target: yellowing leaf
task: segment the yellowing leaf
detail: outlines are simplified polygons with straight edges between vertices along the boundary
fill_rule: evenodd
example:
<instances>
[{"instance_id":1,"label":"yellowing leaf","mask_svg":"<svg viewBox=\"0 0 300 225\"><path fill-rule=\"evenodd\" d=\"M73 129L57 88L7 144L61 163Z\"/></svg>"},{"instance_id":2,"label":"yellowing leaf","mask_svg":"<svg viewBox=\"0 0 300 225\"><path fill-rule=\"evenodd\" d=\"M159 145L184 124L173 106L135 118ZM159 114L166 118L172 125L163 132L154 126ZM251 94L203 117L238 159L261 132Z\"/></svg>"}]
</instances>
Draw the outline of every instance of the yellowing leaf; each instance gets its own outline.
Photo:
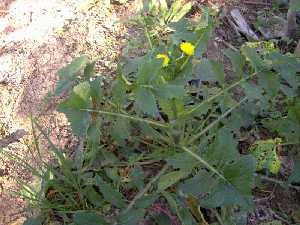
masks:
<instances>
[{"instance_id":1,"label":"yellowing leaf","mask_svg":"<svg viewBox=\"0 0 300 225\"><path fill-rule=\"evenodd\" d=\"M257 166L256 168L258 171L264 169L264 168L268 169L271 173L276 174L278 173L281 167L281 162L277 155L276 150L276 145L278 144L278 140L276 139L270 139L268 140L264 140L256 141L251 147L251 151L252 155L256 158L257 162Z\"/></svg>"}]
</instances>

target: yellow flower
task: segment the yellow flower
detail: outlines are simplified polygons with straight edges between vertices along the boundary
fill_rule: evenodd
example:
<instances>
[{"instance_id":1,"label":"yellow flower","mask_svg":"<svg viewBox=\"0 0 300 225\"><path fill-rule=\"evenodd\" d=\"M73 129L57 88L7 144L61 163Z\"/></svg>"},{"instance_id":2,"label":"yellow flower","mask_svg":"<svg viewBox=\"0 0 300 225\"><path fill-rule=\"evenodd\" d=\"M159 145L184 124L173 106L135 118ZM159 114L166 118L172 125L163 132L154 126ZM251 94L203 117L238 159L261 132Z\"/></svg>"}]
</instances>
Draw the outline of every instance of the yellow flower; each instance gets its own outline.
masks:
<instances>
[{"instance_id":1,"label":"yellow flower","mask_svg":"<svg viewBox=\"0 0 300 225\"><path fill-rule=\"evenodd\" d=\"M195 46L189 42L184 42L180 44L180 48L186 55L190 56L194 55Z\"/></svg>"},{"instance_id":2,"label":"yellow flower","mask_svg":"<svg viewBox=\"0 0 300 225\"><path fill-rule=\"evenodd\" d=\"M163 59L163 67L167 67L169 64L170 59L169 58L167 54L159 54L155 57L158 59Z\"/></svg>"}]
</instances>

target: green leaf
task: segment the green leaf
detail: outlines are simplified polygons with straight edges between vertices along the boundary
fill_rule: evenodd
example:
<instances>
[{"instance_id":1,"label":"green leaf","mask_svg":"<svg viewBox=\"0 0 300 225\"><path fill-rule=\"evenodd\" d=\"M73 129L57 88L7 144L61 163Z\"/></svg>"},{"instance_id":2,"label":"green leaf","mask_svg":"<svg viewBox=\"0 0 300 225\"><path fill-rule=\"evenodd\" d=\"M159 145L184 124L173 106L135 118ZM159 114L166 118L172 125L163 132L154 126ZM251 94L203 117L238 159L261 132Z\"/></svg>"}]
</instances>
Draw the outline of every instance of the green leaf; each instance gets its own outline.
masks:
<instances>
[{"instance_id":1,"label":"green leaf","mask_svg":"<svg viewBox=\"0 0 300 225\"><path fill-rule=\"evenodd\" d=\"M224 69L222 65L214 61L206 59L202 59L199 64L196 65L193 72L195 77L196 77L202 81L217 81L222 85L224 84L224 80L225 78L224 73Z\"/></svg>"},{"instance_id":2,"label":"green leaf","mask_svg":"<svg viewBox=\"0 0 300 225\"><path fill-rule=\"evenodd\" d=\"M135 103L138 109L144 113L145 113L153 117L156 117L158 113L158 110L156 102L154 95L151 90L147 89L149 88L138 87L136 91L136 101Z\"/></svg>"},{"instance_id":3,"label":"green leaf","mask_svg":"<svg viewBox=\"0 0 300 225\"><path fill-rule=\"evenodd\" d=\"M119 172L117 167L108 167L104 169L107 176L109 178L114 182L111 183L115 183L118 184L121 180L121 176L120 178Z\"/></svg>"},{"instance_id":4,"label":"green leaf","mask_svg":"<svg viewBox=\"0 0 300 225\"><path fill-rule=\"evenodd\" d=\"M101 83L101 79L102 78L98 77L96 78L92 81L90 83L90 96L91 96L93 101L93 105L96 105L98 102L99 104L102 99L102 92ZM94 107L96 106L92 106Z\"/></svg>"},{"instance_id":5,"label":"green leaf","mask_svg":"<svg viewBox=\"0 0 300 225\"><path fill-rule=\"evenodd\" d=\"M118 79L119 80L114 81L112 87L112 95L113 103L114 103L120 107L122 107L126 100L126 88L123 82Z\"/></svg>"},{"instance_id":6,"label":"green leaf","mask_svg":"<svg viewBox=\"0 0 300 225\"><path fill-rule=\"evenodd\" d=\"M236 162L232 164L227 165L224 170L224 176L241 194L251 196L251 192L254 185L254 184L255 162L252 156L243 156Z\"/></svg>"},{"instance_id":7,"label":"green leaf","mask_svg":"<svg viewBox=\"0 0 300 225\"><path fill-rule=\"evenodd\" d=\"M192 169L198 165L199 164L198 161L191 156L185 153L177 153L171 156L170 156L166 159L168 164L174 168L182 169L189 168L187 169Z\"/></svg>"},{"instance_id":8,"label":"green leaf","mask_svg":"<svg viewBox=\"0 0 300 225\"><path fill-rule=\"evenodd\" d=\"M142 58L138 58L132 59L128 58L124 58L122 61L123 65L122 70L122 74L126 77L128 77L133 74L137 72L138 71L138 67L142 62ZM141 63L140 61L141 59Z\"/></svg>"},{"instance_id":9,"label":"green leaf","mask_svg":"<svg viewBox=\"0 0 300 225\"><path fill-rule=\"evenodd\" d=\"M44 221L44 217L39 215L39 216L29 218L22 224L25 225L42 225Z\"/></svg>"},{"instance_id":10,"label":"green leaf","mask_svg":"<svg viewBox=\"0 0 300 225\"><path fill-rule=\"evenodd\" d=\"M55 91L55 95L59 95L63 92L65 91L73 85L74 85L73 82L78 76L80 71L84 69L88 62L88 57L83 55L73 60L70 64L63 68L58 71L59 80L56 86Z\"/></svg>"},{"instance_id":11,"label":"green leaf","mask_svg":"<svg viewBox=\"0 0 300 225\"><path fill-rule=\"evenodd\" d=\"M266 93L271 97L276 97L280 88L280 82L278 74L275 73L270 71L265 71L267 72L260 73L258 76L258 84L263 87Z\"/></svg>"},{"instance_id":12,"label":"green leaf","mask_svg":"<svg viewBox=\"0 0 300 225\"><path fill-rule=\"evenodd\" d=\"M188 180L183 184L178 187L183 193L190 194L196 197L204 196L200 200L202 206L210 208L211 207L239 205L245 208L249 208L252 207L251 195L251 191L254 185L255 162L251 156L245 156L231 164L227 164L223 170L224 172L224 179L218 179L218 177L214 177L212 173L205 170L201 170L196 176Z\"/></svg>"},{"instance_id":13,"label":"green leaf","mask_svg":"<svg viewBox=\"0 0 300 225\"><path fill-rule=\"evenodd\" d=\"M162 109L163 113L164 113L168 116L169 120L171 120L173 119L184 110L184 105L183 98L178 98L180 99L166 99L168 100L163 99L159 99L159 105Z\"/></svg>"},{"instance_id":14,"label":"green leaf","mask_svg":"<svg viewBox=\"0 0 300 225\"><path fill-rule=\"evenodd\" d=\"M130 134L130 125L129 121L126 120L122 118L117 118L112 128L111 133L111 134L113 138L118 144L122 146L125 145L125 140L129 138Z\"/></svg>"},{"instance_id":15,"label":"green leaf","mask_svg":"<svg viewBox=\"0 0 300 225\"><path fill-rule=\"evenodd\" d=\"M198 196L209 193L211 190L213 186L217 185L217 184L219 181L213 177L210 173L205 170L200 170L195 176L191 178L186 180L181 184L179 186L179 190L187 195L191 195L197 198Z\"/></svg>"},{"instance_id":16,"label":"green leaf","mask_svg":"<svg viewBox=\"0 0 300 225\"><path fill-rule=\"evenodd\" d=\"M188 208L182 207L180 207L179 210L178 214L182 225L197 225L197 224L194 218L190 212Z\"/></svg>"},{"instance_id":17,"label":"green leaf","mask_svg":"<svg viewBox=\"0 0 300 225\"><path fill-rule=\"evenodd\" d=\"M213 61L211 61L211 65L213 70L215 74L215 76L217 80L220 84L222 86L224 86L225 78L224 70L224 66L221 64L217 62Z\"/></svg>"},{"instance_id":18,"label":"green leaf","mask_svg":"<svg viewBox=\"0 0 300 225\"><path fill-rule=\"evenodd\" d=\"M133 183L138 189L139 190L141 190L144 186L144 172L141 166L135 166L130 175Z\"/></svg>"},{"instance_id":19,"label":"green leaf","mask_svg":"<svg viewBox=\"0 0 300 225\"><path fill-rule=\"evenodd\" d=\"M142 131L142 133L146 135L156 141L161 140L161 133L157 131L157 130L153 128L149 125L145 123L139 123L138 125Z\"/></svg>"},{"instance_id":20,"label":"green leaf","mask_svg":"<svg viewBox=\"0 0 300 225\"><path fill-rule=\"evenodd\" d=\"M83 189L85 197L91 202L91 203L97 207L102 207L104 203L104 201L100 194L99 193L95 191L94 187L91 185L87 185L84 189L84 191Z\"/></svg>"},{"instance_id":21,"label":"green leaf","mask_svg":"<svg viewBox=\"0 0 300 225\"><path fill-rule=\"evenodd\" d=\"M175 198L177 197L174 193L163 191L162 194L167 201L169 206L170 206L170 209L173 214L177 213L175 214L177 214L178 210L178 206L177 202Z\"/></svg>"},{"instance_id":22,"label":"green leaf","mask_svg":"<svg viewBox=\"0 0 300 225\"><path fill-rule=\"evenodd\" d=\"M201 58L202 56L206 51L208 44L213 32L213 22L209 20L212 20L210 19L209 19L207 27L202 28L198 30L197 31L198 39L196 48L195 53L195 57L197 58Z\"/></svg>"},{"instance_id":23,"label":"green leaf","mask_svg":"<svg viewBox=\"0 0 300 225\"><path fill-rule=\"evenodd\" d=\"M168 99L173 98L178 98L183 97L185 93L184 86L182 85L177 85L167 84L165 85L160 85L156 87L155 88L154 90L156 95L160 98Z\"/></svg>"},{"instance_id":24,"label":"green leaf","mask_svg":"<svg viewBox=\"0 0 300 225\"><path fill-rule=\"evenodd\" d=\"M167 16L165 17L168 18L172 19L180 9L182 6L182 0L176 0L171 4L171 8L170 6Z\"/></svg>"},{"instance_id":25,"label":"green leaf","mask_svg":"<svg viewBox=\"0 0 300 225\"><path fill-rule=\"evenodd\" d=\"M218 166L216 167L221 167L230 162L237 159L239 155L239 154L236 147L237 146L237 142L233 137L233 133L232 135L231 130L225 127L225 128L220 129L217 134L215 140L212 145L210 145L208 149L205 153L205 159L211 163L212 164Z\"/></svg>"},{"instance_id":26,"label":"green leaf","mask_svg":"<svg viewBox=\"0 0 300 225\"><path fill-rule=\"evenodd\" d=\"M74 133L75 134L79 136L84 137L86 136L87 129L89 125L90 119L90 113L86 111L81 110L84 109L88 109L91 107L90 90L90 86L88 82L82 82L73 88L73 91L68 99L67 99L59 105L58 110L59 111L65 114L71 124L72 129Z\"/></svg>"},{"instance_id":27,"label":"green leaf","mask_svg":"<svg viewBox=\"0 0 300 225\"><path fill-rule=\"evenodd\" d=\"M203 207L209 208L213 208L220 207L220 206L225 207L229 206L232 207L237 205L245 209L251 209L253 206L253 204L251 196L245 196L238 192L233 186L224 183L224 182L220 182L211 189L211 193L202 199L200 199L200 201Z\"/></svg>"},{"instance_id":28,"label":"green leaf","mask_svg":"<svg viewBox=\"0 0 300 225\"><path fill-rule=\"evenodd\" d=\"M244 90L246 95L248 99L256 99L254 100L262 99L263 97L263 91L261 87L252 83L242 83L241 85Z\"/></svg>"},{"instance_id":29,"label":"green leaf","mask_svg":"<svg viewBox=\"0 0 300 225\"><path fill-rule=\"evenodd\" d=\"M159 195L157 194L152 194L150 195L146 195L136 201L136 205L135 203L136 208L147 208L149 207L158 199Z\"/></svg>"},{"instance_id":30,"label":"green leaf","mask_svg":"<svg viewBox=\"0 0 300 225\"><path fill-rule=\"evenodd\" d=\"M174 10L175 11L174 14L173 18L172 18L171 22L177 22L181 19L191 10L192 4L193 3L189 2L185 4L183 5L182 5ZM181 0L177 2L182 2ZM175 4L174 2L173 4Z\"/></svg>"},{"instance_id":31,"label":"green leaf","mask_svg":"<svg viewBox=\"0 0 300 225\"><path fill-rule=\"evenodd\" d=\"M172 224L172 222L168 216L164 214L157 214L159 215L155 215L154 219L157 225L168 225Z\"/></svg>"},{"instance_id":32,"label":"green leaf","mask_svg":"<svg viewBox=\"0 0 300 225\"><path fill-rule=\"evenodd\" d=\"M181 170L177 171L173 171L161 176L158 182L158 191L162 191L170 187L175 184L180 180L189 174L189 171L186 171Z\"/></svg>"},{"instance_id":33,"label":"green leaf","mask_svg":"<svg viewBox=\"0 0 300 225\"><path fill-rule=\"evenodd\" d=\"M292 173L289 178L288 180L288 184L295 183L299 183L300 181L300 160L295 160L294 163L294 167Z\"/></svg>"},{"instance_id":34,"label":"green leaf","mask_svg":"<svg viewBox=\"0 0 300 225\"><path fill-rule=\"evenodd\" d=\"M224 50L224 53L230 60L234 71L237 76L237 77L242 78L244 73L243 69L246 61L245 62L245 58L238 52L229 49L225 49L227 50Z\"/></svg>"},{"instance_id":35,"label":"green leaf","mask_svg":"<svg viewBox=\"0 0 300 225\"><path fill-rule=\"evenodd\" d=\"M166 0L159 0L159 7L160 11L164 14L168 11L168 7L167 2Z\"/></svg>"},{"instance_id":36,"label":"green leaf","mask_svg":"<svg viewBox=\"0 0 300 225\"><path fill-rule=\"evenodd\" d=\"M87 133L87 144L90 151L95 152L99 149L100 145L101 128L100 124L100 120L98 119L94 121L93 121L88 128Z\"/></svg>"},{"instance_id":37,"label":"green leaf","mask_svg":"<svg viewBox=\"0 0 300 225\"><path fill-rule=\"evenodd\" d=\"M193 43L197 40L197 35L193 32L188 29L191 25L189 20L185 19L183 19L175 23L170 23L169 26L172 29L177 31L175 32L173 32L170 36L171 41L173 44L178 46L184 40Z\"/></svg>"},{"instance_id":38,"label":"green leaf","mask_svg":"<svg viewBox=\"0 0 300 225\"><path fill-rule=\"evenodd\" d=\"M182 225L196 225L196 221L195 220L184 204L184 206L179 203L180 201L178 197L174 194L171 194L167 192L163 192L163 196L166 198L171 209L174 214L176 213L181 222Z\"/></svg>"},{"instance_id":39,"label":"green leaf","mask_svg":"<svg viewBox=\"0 0 300 225\"><path fill-rule=\"evenodd\" d=\"M232 95L232 93L225 92L223 95L223 98L220 103L221 112L224 113L229 109L236 106L238 104L237 102Z\"/></svg>"},{"instance_id":40,"label":"green leaf","mask_svg":"<svg viewBox=\"0 0 300 225\"><path fill-rule=\"evenodd\" d=\"M179 190L188 195L192 195L196 197L209 194L209 197L205 199L206 203L207 204L212 207L219 206L223 204L238 204L241 199L243 203L244 201L243 199L251 196L251 191L254 185L254 180L255 164L253 158L248 156L244 156L238 161L232 164L227 165L224 170L224 176L227 181L223 181L219 180L212 176L208 171L202 170L195 176L187 180L179 186Z\"/></svg>"},{"instance_id":41,"label":"green leaf","mask_svg":"<svg viewBox=\"0 0 300 225\"><path fill-rule=\"evenodd\" d=\"M290 0L290 3L289 8L293 11L297 12L300 11L300 1L298 0Z\"/></svg>"},{"instance_id":42,"label":"green leaf","mask_svg":"<svg viewBox=\"0 0 300 225\"><path fill-rule=\"evenodd\" d=\"M118 225L137 225L144 217L146 210L144 209L131 209L130 211L125 214L122 214L118 219L119 222Z\"/></svg>"},{"instance_id":43,"label":"green leaf","mask_svg":"<svg viewBox=\"0 0 300 225\"><path fill-rule=\"evenodd\" d=\"M96 183L99 187L100 188L100 192L102 193L105 200L110 203L118 207L119 208L124 208L126 205L123 199L123 197L119 190L114 189L111 185L112 184L107 183L104 181L103 181L101 177L97 176L96 177Z\"/></svg>"},{"instance_id":44,"label":"green leaf","mask_svg":"<svg viewBox=\"0 0 300 225\"><path fill-rule=\"evenodd\" d=\"M248 46L243 46L241 50L242 54L245 56L248 61L250 61L251 66L255 69L256 72L258 72L264 69L265 68L265 64L264 62L258 53L257 53L255 48L251 48Z\"/></svg>"},{"instance_id":45,"label":"green leaf","mask_svg":"<svg viewBox=\"0 0 300 225\"><path fill-rule=\"evenodd\" d=\"M283 119L275 120L265 120L263 125L274 131L277 131L279 136L280 136L284 137L287 142L298 143L300 140L299 134L300 132L300 125L294 121L288 118L281 118Z\"/></svg>"},{"instance_id":46,"label":"green leaf","mask_svg":"<svg viewBox=\"0 0 300 225\"><path fill-rule=\"evenodd\" d=\"M103 217L97 213L95 212L88 211L84 212L78 212L74 214L73 220L75 224L76 225L108 225L108 223L106 223Z\"/></svg>"},{"instance_id":47,"label":"green leaf","mask_svg":"<svg viewBox=\"0 0 300 225\"><path fill-rule=\"evenodd\" d=\"M94 76L95 74L94 68L95 68L96 61L94 61L90 63L87 63L86 67L84 69L84 75L86 79L88 79Z\"/></svg>"},{"instance_id":48,"label":"green leaf","mask_svg":"<svg viewBox=\"0 0 300 225\"><path fill-rule=\"evenodd\" d=\"M297 87L296 77L296 73L300 70L299 67L299 61L294 57L287 55L283 55L278 52L275 52L270 55L270 59L272 60L272 64L274 68L280 75L288 84L289 85L284 85L283 90L285 94L286 93L287 93L284 89L292 89L293 93L293 97L296 93Z\"/></svg>"},{"instance_id":49,"label":"green leaf","mask_svg":"<svg viewBox=\"0 0 300 225\"><path fill-rule=\"evenodd\" d=\"M296 104L289 107L288 112L288 118L289 118L297 124L300 125L300 102L297 102Z\"/></svg>"},{"instance_id":50,"label":"green leaf","mask_svg":"<svg viewBox=\"0 0 300 225\"><path fill-rule=\"evenodd\" d=\"M161 66L161 61L156 59L155 56L150 55L146 55L140 63L139 66L137 74L137 83L141 85L151 84L151 82L155 81L158 76Z\"/></svg>"}]
</instances>

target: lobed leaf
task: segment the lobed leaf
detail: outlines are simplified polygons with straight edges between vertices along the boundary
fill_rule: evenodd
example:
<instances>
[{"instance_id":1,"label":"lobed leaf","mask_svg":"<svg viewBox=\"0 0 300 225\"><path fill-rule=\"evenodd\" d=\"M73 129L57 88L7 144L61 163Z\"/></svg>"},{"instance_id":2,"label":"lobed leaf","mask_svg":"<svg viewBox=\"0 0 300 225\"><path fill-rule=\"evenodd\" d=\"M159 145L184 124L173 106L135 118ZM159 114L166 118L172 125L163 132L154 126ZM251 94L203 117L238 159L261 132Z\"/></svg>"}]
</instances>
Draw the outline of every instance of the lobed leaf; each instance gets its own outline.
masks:
<instances>
[{"instance_id":1,"label":"lobed leaf","mask_svg":"<svg viewBox=\"0 0 300 225\"><path fill-rule=\"evenodd\" d=\"M89 211L85 211L87 212L77 212L74 214L73 221L75 225L108 225L102 216L95 212Z\"/></svg>"},{"instance_id":2,"label":"lobed leaf","mask_svg":"<svg viewBox=\"0 0 300 225\"><path fill-rule=\"evenodd\" d=\"M103 195L104 199L108 202L114 205L119 208L123 208L127 205L126 204L121 193L117 190L112 187L112 185L102 180L102 178L98 176L96 176L95 180L100 189L100 191Z\"/></svg>"},{"instance_id":3,"label":"lobed leaf","mask_svg":"<svg viewBox=\"0 0 300 225\"><path fill-rule=\"evenodd\" d=\"M135 104L139 110L146 114L150 116L155 117L158 115L158 110L156 100L154 95L150 89L142 87L138 87L136 91L136 99Z\"/></svg>"},{"instance_id":4,"label":"lobed leaf","mask_svg":"<svg viewBox=\"0 0 300 225\"><path fill-rule=\"evenodd\" d=\"M59 111L65 114L71 124L72 129L74 133L75 134L79 136L84 137L86 136L87 129L89 125L90 119L91 117L89 112L81 110L83 109L87 109L91 107L90 90L90 84L87 82L82 82L73 88L73 90L69 98L67 99L59 105L58 110Z\"/></svg>"},{"instance_id":5,"label":"lobed leaf","mask_svg":"<svg viewBox=\"0 0 300 225\"><path fill-rule=\"evenodd\" d=\"M158 182L158 191L162 191L170 187L175 184L180 180L189 174L189 171L180 170L178 171L173 171L161 176Z\"/></svg>"},{"instance_id":6,"label":"lobed leaf","mask_svg":"<svg viewBox=\"0 0 300 225\"><path fill-rule=\"evenodd\" d=\"M88 62L88 57L84 55L75 59L69 64L65 67L59 70L58 72L59 80L56 86L55 91L55 95L59 95L63 92L65 91L73 85L73 81L75 81L79 74L78 73L82 70L84 69Z\"/></svg>"}]
</instances>

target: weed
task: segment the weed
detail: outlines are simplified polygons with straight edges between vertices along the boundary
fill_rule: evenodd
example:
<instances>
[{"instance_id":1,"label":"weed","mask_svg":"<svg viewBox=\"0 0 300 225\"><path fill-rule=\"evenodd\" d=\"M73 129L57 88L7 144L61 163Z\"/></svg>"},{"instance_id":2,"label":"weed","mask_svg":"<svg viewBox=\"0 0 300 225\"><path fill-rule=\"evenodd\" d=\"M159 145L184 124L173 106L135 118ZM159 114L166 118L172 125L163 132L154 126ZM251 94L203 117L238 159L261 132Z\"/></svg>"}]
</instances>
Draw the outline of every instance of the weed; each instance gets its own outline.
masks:
<instances>
[{"instance_id":1,"label":"weed","mask_svg":"<svg viewBox=\"0 0 300 225\"><path fill-rule=\"evenodd\" d=\"M58 110L66 115L75 134L85 140L85 150L76 152L74 161L67 157L52 144L52 149L58 161L57 165L45 164L43 171L36 171L29 165L17 159L42 181L38 192L26 187L28 195L24 195L41 211L40 216L29 220L24 224L41 224L41 218L46 221L55 219L65 224L88 225L98 224L132 225L144 220L152 220L159 224L184 224L188 225L207 224L207 216L203 209L215 216L210 219L222 224L246 224L247 216L254 206L252 193L256 177L269 178L264 175L267 169L276 174L279 170L280 162L276 152L276 146L287 144L295 145L299 144L300 118L300 106L297 100L299 93L299 76L300 66L299 59L290 54L282 54L271 42L257 43L246 43L239 51L225 50L224 53L232 63L233 79L229 84L225 79L223 64L203 57L215 23L214 18L209 11L204 11L200 23L193 23L181 17L188 11L181 12L174 10L178 13L165 15L163 22L172 22L172 30L162 40L158 34L150 35L149 48L145 55L120 62L116 79L111 86L102 86L101 77L94 74L94 62L90 62L85 56L79 57L59 72L60 78L56 90L56 95L65 90L70 90L69 97L59 105ZM241 128L250 128L258 124L273 131L275 136L282 139L259 140L253 144L249 154L241 153L238 144L241 135ZM289 181L279 183L293 187L292 182L299 182L299 161L296 161L296 168ZM154 5L155 1L150 1L152 9L166 10L167 5L160 1L160 5ZM151 21L154 17L144 17L150 20L145 29L146 34L155 23ZM35 127L47 138L36 121ZM163 204L168 204L168 211L161 208ZM1 153L8 154L4 149Z\"/></svg>"}]
</instances>

